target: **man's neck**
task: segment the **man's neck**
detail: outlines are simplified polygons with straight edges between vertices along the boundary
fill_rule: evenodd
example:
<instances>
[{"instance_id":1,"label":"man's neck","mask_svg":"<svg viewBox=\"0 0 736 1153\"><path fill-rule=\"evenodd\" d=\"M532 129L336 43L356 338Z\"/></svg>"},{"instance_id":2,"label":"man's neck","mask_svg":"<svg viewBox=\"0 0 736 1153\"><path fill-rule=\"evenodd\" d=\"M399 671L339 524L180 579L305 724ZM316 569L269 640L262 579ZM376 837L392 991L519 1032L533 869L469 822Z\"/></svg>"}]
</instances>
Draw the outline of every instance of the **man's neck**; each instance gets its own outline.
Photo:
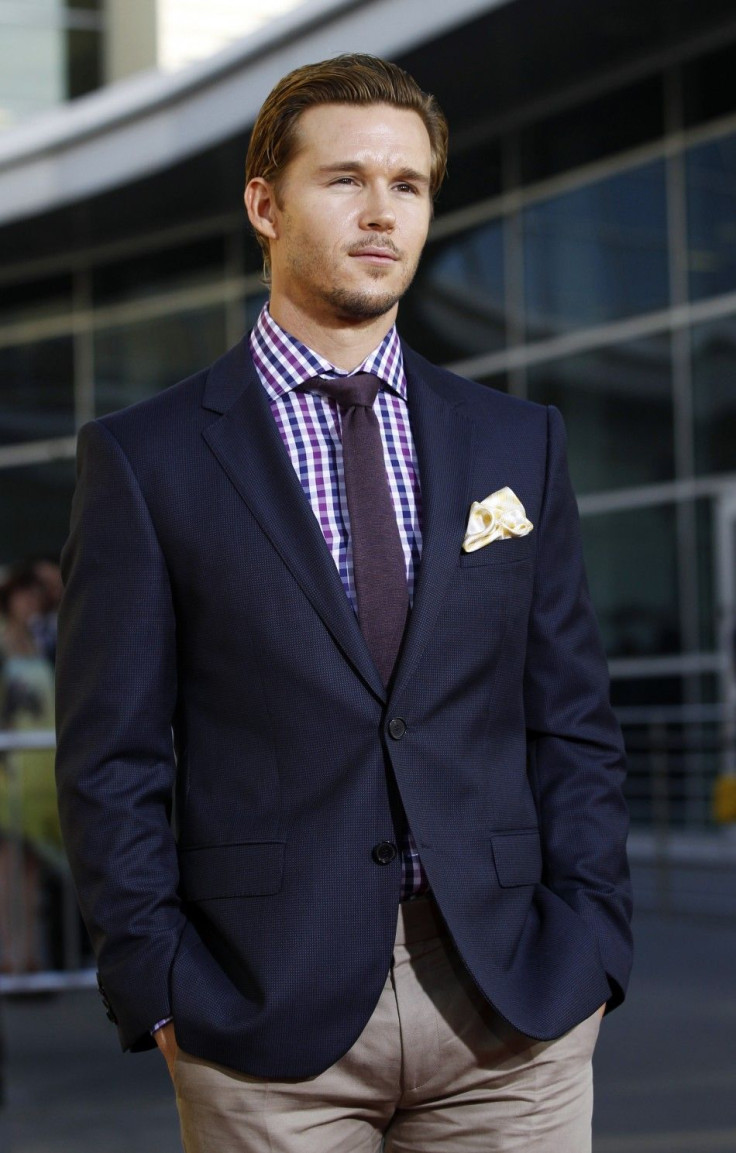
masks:
<instances>
[{"instance_id":1,"label":"man's neck","mask_svg":"<svg viewBox=\"0 0 736 1153\"><path fill-rule=\"evenodd\" d=\"M336 318L323 320L306 314L284 297L272 294L269 304L269 312L278 325L291 335L339 369L350 371L360 365L373 350L377 348L395 322L397 307L379 318L358 322L342 321Z\"/></svg>"}]
</instances>

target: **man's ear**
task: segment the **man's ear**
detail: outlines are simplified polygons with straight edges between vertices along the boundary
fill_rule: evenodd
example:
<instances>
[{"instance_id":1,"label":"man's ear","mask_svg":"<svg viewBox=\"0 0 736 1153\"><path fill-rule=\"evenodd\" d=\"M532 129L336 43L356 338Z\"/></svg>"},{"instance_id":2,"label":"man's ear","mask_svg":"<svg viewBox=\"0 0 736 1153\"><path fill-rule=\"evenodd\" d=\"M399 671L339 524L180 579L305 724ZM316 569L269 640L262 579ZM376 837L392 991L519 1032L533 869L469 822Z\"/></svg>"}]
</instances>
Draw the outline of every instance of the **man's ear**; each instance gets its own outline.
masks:
<instances>
[{"instance_id":1,"label":"man's ear","mask_svg":"<svg viewBox=\"0 0 736 1153\"><path fill-rule=\"evenodd\" d=\"M247 184L244 194L245 207L251 224L257 232L269 239L277 239L278 235L277 224L278 208L274 191L272 185L261 177L256 177Z\"/></svg>"}]
</instances>

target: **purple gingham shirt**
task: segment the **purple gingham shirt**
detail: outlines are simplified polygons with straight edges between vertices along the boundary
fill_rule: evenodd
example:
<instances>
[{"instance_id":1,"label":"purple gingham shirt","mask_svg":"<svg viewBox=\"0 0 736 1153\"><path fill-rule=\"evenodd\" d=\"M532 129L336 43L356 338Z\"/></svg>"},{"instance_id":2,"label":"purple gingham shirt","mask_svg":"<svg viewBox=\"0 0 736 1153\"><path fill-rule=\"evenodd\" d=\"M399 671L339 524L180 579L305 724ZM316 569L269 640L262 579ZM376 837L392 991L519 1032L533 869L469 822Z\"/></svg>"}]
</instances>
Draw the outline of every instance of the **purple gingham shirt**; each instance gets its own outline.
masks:
<instances>
[{"instance_id":1,"label":"purple gingham shirt","mask_svg":"<svg viewBox=\"0 0 736 1153\"><path fill-rule=\"evenodd\" d=\"M410 604L413 600L415 577L421 555L421 497L416 453L410 427L407 403L407 386L400 340L393 326L377 348L351 373L336 367L277 325L265 304L250 335L250 348L255 368L267 394L276 424L337 568L347 597L357 612L349 521L343 471L340 411L334 401L315 393L293 391L300 385L319 376L327 378L346 377L358 372L376 375L385 386L378 392L375 408L383 442L385 464L405 558ZM402 845L402 901L427 890L427 882L412 835L408 830Z\"/></svg>"}]
</instances>

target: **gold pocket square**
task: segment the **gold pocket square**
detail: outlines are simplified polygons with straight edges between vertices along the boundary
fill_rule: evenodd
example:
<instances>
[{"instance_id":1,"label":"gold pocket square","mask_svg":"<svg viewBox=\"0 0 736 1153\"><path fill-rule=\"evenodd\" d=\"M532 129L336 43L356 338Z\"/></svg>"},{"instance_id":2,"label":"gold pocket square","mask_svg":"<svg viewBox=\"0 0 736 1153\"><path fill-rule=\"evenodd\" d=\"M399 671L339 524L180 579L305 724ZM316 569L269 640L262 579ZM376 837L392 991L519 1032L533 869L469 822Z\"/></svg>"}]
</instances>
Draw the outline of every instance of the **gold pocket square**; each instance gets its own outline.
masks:
<instances>
[{"instance_id":1,"label":"gold pocket square","mask_svg":"<svg viewBox=\"0 0 736 1153\"><path fill-rule=\"evenodd\" d=\"M467 553L473 552L496 540L502 540L525 536L532 531L534 525L527 519L524 507L511 488L505 487L491 494L480 502L473 502L470 513L462 548Z\"/></svg>"}]
</instances>

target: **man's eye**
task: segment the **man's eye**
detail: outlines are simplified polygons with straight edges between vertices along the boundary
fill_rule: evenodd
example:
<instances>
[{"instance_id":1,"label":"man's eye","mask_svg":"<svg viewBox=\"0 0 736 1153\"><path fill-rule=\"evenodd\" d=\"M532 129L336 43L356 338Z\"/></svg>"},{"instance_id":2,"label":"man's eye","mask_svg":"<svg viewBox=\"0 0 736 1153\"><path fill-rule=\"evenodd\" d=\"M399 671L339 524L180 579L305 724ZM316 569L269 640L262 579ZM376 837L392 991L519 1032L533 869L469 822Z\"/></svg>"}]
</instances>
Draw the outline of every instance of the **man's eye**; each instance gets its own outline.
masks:
<instances>
[{"instance_id":1,"label":"man's eye","mask_svg":"<svg viewBox=\"0 0 736 1153\"><path fill-rule=\"evenodd\" d=\"M416 193L417 191L416 187L407 183L403 182L396 186L398 190L403 192L404 191L412 193Z\"/></svg>"}]
</instances>

